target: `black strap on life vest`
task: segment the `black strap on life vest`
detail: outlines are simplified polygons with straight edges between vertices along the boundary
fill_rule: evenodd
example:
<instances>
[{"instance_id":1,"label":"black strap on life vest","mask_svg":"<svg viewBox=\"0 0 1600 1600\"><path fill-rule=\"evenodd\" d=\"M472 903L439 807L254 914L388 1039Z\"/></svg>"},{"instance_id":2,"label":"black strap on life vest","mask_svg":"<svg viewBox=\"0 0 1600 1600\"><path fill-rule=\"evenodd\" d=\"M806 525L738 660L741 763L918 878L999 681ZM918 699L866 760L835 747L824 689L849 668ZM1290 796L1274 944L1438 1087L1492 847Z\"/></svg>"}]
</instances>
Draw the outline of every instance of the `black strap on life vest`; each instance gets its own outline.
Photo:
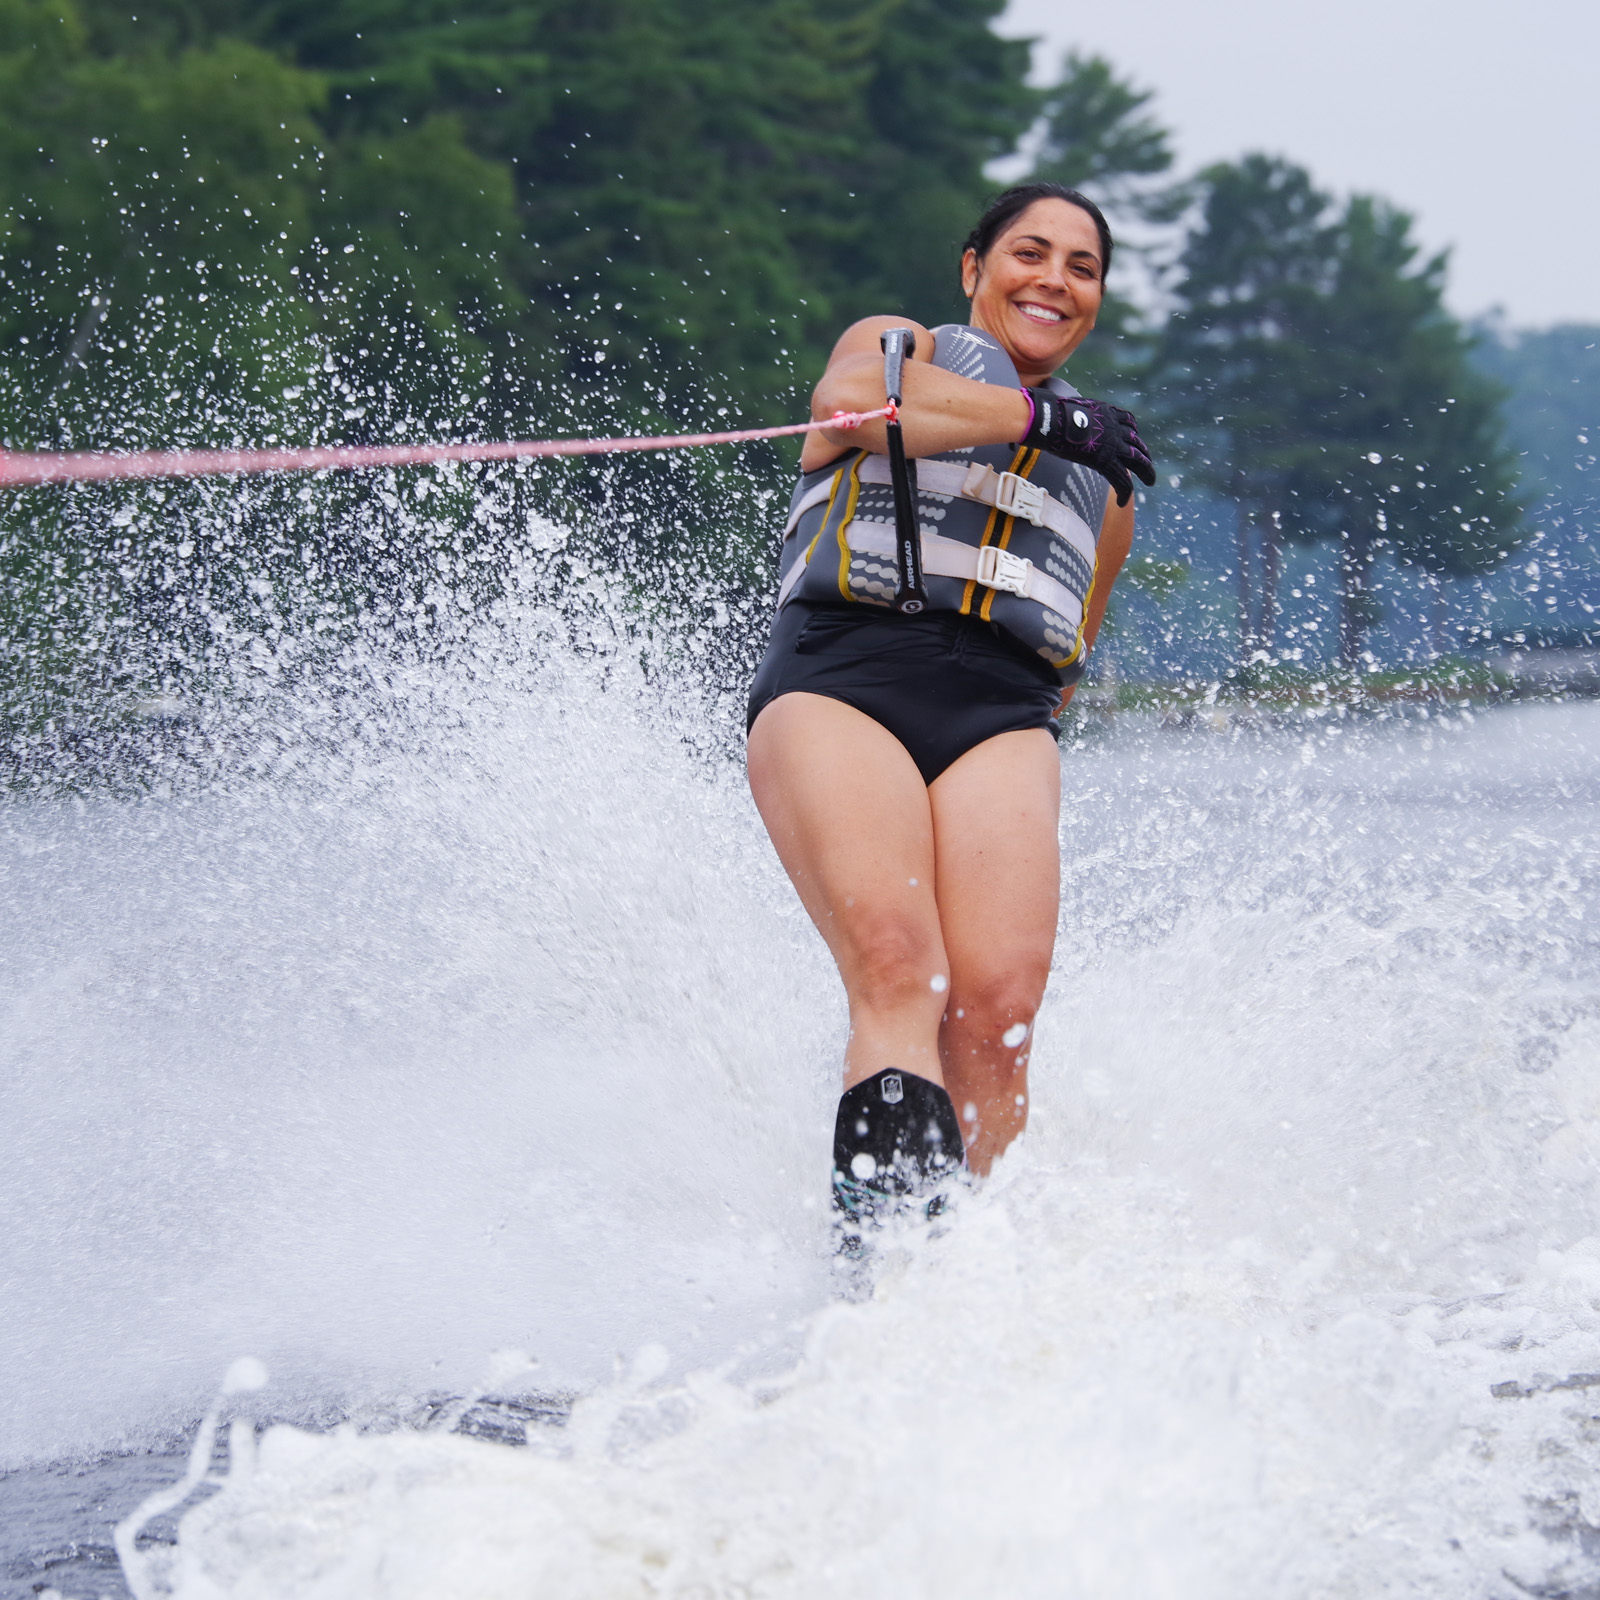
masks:
<instances>
[{"instance_id":1,"label":"black strap on life vest","mask_svg":"<svg viewBox=\"0 0 1600 1600\"><path fill-rule=\"evenodd\" d=\"M920 537L916 513L914 467L906 458L899 412L902 394L903 362L915 347L915 333L908 328L884 330L880 341L885 357L885 390L892 413L886 423L889 462L895 514L897 579L894 607L903 614L916 614L926 609L927 601L922 572Z\"/></svg>"}]
</instances>

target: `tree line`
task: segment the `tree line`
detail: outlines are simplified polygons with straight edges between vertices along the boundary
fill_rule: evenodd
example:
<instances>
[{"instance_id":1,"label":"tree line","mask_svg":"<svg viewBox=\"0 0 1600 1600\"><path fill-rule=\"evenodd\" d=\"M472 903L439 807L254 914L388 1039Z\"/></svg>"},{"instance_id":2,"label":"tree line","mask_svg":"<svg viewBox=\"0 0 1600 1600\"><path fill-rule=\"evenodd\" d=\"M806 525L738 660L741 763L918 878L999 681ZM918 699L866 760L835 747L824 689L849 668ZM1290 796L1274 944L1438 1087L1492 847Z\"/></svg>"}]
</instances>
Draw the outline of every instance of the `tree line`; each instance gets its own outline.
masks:
<instances>
[{"instance_id":1,"label":"tree line","mask_svg":"<svg viewBox=\"0 0 1600 1600\"><path fill-rule=\"evenodd\" d=\"M1433 581L1492 570L1523 534L1522 506L1495 385L1471 361L1471 338L1443 307L1445 260L1420 254L1407 216L1374 196L1335 200L1290 160L1252 154L1181 180L1149 97L1103 60L1069 55L1049 86L1030 85L1031 47L993 34L1002 0L411 0L0 0L0 431L10 444L106 444L200 426L354 438L441 425L476 430L791 416L841 325L869 311L901 310L929 321L960 318L956 248L997 182L993 164L1027 148L1031 173L1083 187L1145 245L1140 296L1114 295L1073 380L1141 408L1170 478L1235 506L1241 656L1272 654L1283 551L1288 542L1329 544L1340 553L1342 659L1355 662L1374 615L1369 576L1384 551ZM252 409L196 413L188 394L249 396ZM326 355L331 388L293 368L308 347Z\"/></svg>"}]
</instances>

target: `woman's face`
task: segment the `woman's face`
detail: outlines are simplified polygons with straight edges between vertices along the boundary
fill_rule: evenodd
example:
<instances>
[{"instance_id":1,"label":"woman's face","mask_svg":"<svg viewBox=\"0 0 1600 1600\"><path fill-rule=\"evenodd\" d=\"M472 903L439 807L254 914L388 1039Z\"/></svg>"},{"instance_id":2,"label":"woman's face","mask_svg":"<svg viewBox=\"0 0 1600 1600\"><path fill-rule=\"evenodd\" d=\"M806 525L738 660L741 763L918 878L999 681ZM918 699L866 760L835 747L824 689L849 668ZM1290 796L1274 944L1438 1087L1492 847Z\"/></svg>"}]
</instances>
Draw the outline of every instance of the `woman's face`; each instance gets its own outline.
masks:
<instances>
[{"instance_id":1,"label":"woman's face","mask_svg":"<svg viewBox=\"0 0 1600 1600\"><path fill-rule=\"evenodd\" d=\"M963 288L971 302L970 323L993 335L1011 356L1025 382L1041 381L1056 370L1093 328L1103 297L1101 250L1097 226L1087 212L1066 201L1048 197L1031 203L996 239L981 263L970 249L963 259Z\"/></svg>"}]
</instances>

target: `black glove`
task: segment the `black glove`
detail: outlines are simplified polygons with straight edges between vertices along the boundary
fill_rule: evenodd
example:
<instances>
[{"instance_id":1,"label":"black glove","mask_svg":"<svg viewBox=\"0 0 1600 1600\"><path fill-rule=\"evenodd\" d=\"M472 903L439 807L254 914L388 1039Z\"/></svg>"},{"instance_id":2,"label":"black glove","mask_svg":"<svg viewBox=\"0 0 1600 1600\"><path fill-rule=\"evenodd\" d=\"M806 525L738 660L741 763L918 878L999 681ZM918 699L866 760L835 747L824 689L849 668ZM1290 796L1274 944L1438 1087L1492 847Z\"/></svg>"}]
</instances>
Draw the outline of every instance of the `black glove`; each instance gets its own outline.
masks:
<instances>
[{"instance_id":1,"label":"black glove","mask_svg":"<svg viewBox=\"0 0 1600 1600\"><path fill-rule=\"evenodd\" d=\"M1152 487L1157 479L1151 458L1139 435L1135 418L1129 411L1100 401L1080 397L1064 398L1045 388L1027 389L1035 408L1033 422L1021 443L1087 466L1106 478L1116 493L1117 504L1125 507L1132 495L1130 472Z\"/></svg>"}]
</instances>

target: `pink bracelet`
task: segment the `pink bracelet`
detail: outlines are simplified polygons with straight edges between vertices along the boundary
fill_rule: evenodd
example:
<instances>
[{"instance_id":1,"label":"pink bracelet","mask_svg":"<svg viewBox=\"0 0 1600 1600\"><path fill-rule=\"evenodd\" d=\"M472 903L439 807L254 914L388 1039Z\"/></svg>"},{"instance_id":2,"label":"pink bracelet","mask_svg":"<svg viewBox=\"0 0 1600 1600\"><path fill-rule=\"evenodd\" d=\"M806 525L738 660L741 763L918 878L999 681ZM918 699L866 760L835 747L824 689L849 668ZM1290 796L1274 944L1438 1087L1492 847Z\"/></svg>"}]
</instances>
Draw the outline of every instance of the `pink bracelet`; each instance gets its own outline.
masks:
<instances>
[{"instance_id":1,"label":"pink bracelet","mask_svg":"<svg viewBox=\"0 0 1600 1600\"><path fill-rule=\"evenodd\" d=\"M1036 418L1036 405L1031 391L1024 387L1022 392L1029 406L1029 421L1021 437L1025 438L1032 431Z\"/></svg>"}]
</instances>

